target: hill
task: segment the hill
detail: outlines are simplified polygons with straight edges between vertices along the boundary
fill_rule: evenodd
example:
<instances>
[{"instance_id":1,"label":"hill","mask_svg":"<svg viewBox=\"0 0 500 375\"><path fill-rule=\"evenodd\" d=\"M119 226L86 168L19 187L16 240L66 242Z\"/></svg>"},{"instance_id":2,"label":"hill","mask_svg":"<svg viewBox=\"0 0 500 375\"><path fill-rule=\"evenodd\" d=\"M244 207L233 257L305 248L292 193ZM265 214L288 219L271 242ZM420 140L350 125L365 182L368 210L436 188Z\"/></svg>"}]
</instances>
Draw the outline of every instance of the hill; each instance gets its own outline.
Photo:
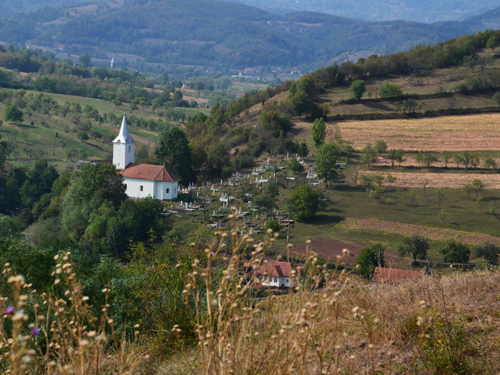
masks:
<instances>
[{"instance_id":1,"label":"hill","mask_svg":"<svg viewBox=\"0 0 500 375\"><path fill-rule=\"evenodd\" d=\"M117 54L122 54L118 62L122 60L168 64L201 65L215 65L223 67L243 67L267 65L309 66L317 67L339 60L345 60L353 56L366 57L372 54L386 54L409 49L417 45L434 44L461 35L499 26L499 16L494 12L489 12L480 17L459 22L442 22L431 24L402 21L391 21L371 23L317 13L306 12L284 15L278 15L244 5L208 0L195 0L188 3L171 0L163 1L128 1L117 3L97 3L75 8L55 9L46 8L37 12L10 17L0 21L0 40L9 43L23 43L79 55L88 53L95 57L108 59Z\"/></svg>"},{"instance_id":2,"label":"hill","mask_svg":"<svg viewBox=\"0 0 500 375\"><path fill-rule=\"evenodd\" d=\"M368 21L404 20L429 23L443 21L459 21L488 11L499 6L495 0L484 1L479 3L465 0L448 0L436 2L429 0L420 1L410 0L370 1L368 7L366 1L360 0L349 1L345 0L328 1L314 0L303 2L292 2L285 0L278 0L271 3L263 0L231 0L231 1L256 7L268 11L282 14L296 12L309 11Z\"/></svg>"}]
</instances>

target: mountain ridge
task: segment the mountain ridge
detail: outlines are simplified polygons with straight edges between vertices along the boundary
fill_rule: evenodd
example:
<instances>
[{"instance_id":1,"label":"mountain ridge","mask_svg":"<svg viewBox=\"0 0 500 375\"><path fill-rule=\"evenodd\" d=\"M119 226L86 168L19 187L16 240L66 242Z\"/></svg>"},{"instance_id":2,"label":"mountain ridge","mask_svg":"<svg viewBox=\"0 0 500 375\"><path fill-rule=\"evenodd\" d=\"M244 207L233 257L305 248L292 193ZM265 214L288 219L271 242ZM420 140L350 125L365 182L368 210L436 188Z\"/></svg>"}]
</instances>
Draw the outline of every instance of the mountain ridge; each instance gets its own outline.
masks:
<instances>
[{"instance_id":1,"label":"mountain ridge","mask_svg":"<svg viewBox=\"0 0 500 375\"><path fill-rule=\"evenodd\" d=\"M417 45L433 44L465 34L500 26L500 9L461 22L445 21L431 24L403 21L384 21L372 23L313 12L299 12L286 15L278 15L245 5L209 0L197 0L187 3L167 0L161 1L110 3L95 3L84 7L60 9L45 9L22 16L18 15L0 21L0 39L6 42L41 46L54 49L62 47L64 52L78 55L88 53L94 57L108 58L116 53L131 54L146 62L172 64L215 65L229 67L261 66L276 65L300 66L313 69L338 60L338 56L358 56L361 50L363 55L392 53L407 50Z\"/></svg>"}]
</instances>

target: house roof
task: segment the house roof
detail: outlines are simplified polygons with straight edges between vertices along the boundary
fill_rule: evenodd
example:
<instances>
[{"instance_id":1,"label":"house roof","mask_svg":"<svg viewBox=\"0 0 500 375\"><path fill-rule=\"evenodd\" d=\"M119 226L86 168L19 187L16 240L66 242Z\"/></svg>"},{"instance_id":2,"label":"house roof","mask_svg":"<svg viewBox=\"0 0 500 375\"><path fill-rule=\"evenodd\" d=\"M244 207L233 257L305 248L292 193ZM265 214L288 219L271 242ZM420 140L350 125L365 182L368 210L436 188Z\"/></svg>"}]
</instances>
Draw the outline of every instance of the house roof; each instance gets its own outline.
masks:
<instances>
[{"instance_id":1,"label":"house roof","mask_svg":"<svg viewBox=\"0 0 500 375\"><path fill-rule=\"evenodd\" d=\"M147 180L151 181L172 182L179 181L176 177L163 166L159 165L141 164L130 163L125 170L117 172L126 178Z\"/></svg>"},{"instance_id":2,"label":"house roof","mask_svg":"<svg viewBox=\"0 0 500 375\"><path fill-rule=\"evenodd\" d=\"M373 279L374 282L387 283L399 283L411 280L422 277L423 273L422 271L387 268L376 267Z\"/></svg>"},{"instance_id":3,"label":"house roof","mask_svg":"<svg viewBox=\"0 0 500 375\"><path fill-rule=\"evenodd\" d=\"M132 138L129 133L125 114L124 114L119 134L118 135L113 141L113 143L135 143L135 142Z\"/></svg>"},{"instance_id":4,"label":"house roof","mask_svg":"<svg viewBox=\"0 0 500 375\"><path fill-rule=\"evenodd\" d=\"M274 261L270 261L263 264L257 269L256 274L257 276L266 275L272 277L291 277L291 273L292 269L290 262Z\"/></svg>"}]
</instances>

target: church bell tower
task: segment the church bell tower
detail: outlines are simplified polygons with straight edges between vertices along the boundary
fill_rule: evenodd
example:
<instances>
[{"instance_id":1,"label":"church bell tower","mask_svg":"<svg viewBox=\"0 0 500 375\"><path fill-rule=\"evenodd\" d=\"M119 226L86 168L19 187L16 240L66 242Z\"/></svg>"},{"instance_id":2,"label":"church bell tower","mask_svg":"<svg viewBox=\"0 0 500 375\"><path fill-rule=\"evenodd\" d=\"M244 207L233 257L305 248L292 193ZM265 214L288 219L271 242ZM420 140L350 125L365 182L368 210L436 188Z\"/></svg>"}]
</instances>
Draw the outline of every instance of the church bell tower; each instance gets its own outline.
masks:
<instances>
[{"instance_id":1,"label":"church bell tower","mask_svg":"<svg viewBox=\"0 0 500 375\"><path fill-rule=\"evenodd\" d=\"M128 130L126 118L124 113L119 135L113 140L113 163L118 170L122 170L127 168L130 163L134 163L135 159L135 142L130 135Z\"/></svg>"}]
</instances>

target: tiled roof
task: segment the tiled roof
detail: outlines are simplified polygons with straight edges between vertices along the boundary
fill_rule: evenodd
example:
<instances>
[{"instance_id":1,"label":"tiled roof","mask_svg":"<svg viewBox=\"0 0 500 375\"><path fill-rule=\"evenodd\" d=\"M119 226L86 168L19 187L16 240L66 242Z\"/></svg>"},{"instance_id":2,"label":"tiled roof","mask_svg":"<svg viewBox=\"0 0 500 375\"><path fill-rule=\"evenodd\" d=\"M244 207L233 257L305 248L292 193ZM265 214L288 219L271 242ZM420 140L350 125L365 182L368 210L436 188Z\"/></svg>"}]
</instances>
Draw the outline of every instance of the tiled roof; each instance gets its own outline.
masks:
<instances>
[{"instance_id":1,"label":"tiled roof","mask_svg":"<svg viewBox=\"0 0 500 375\"><path fill-rule=\"evenodd\" d=\"M272 277L291 277L291 270L292 272L291 264L288 262L274 261L270 261L261 265L256 272L257 276L266 275Z\"/></svg>"},{"instance_id":2,"label":"tiled roof","mask_svg":"<svg viewBox=\"0 0 500 375\"><path fill-rule=\"evenodd\" d=\"M377 267L374 274L373 279L374 282L387 283L399 283L411 280L422 277L423 273L422 271L408 270L389 268L385 268Z\"/></svg>"},{"instance_id":3,"label":"tiled roof","mask_svg":"<svg viewBox=\"0 0 500 375\"><path fill-rule=\"evenodd\" d=\"M140 164L130 163L125 170L119 171L122 176L126 178L147 180L151 181L174 182L179 180L163 166L159 165L144 164Z\"/></svg>"}]
</instances>

